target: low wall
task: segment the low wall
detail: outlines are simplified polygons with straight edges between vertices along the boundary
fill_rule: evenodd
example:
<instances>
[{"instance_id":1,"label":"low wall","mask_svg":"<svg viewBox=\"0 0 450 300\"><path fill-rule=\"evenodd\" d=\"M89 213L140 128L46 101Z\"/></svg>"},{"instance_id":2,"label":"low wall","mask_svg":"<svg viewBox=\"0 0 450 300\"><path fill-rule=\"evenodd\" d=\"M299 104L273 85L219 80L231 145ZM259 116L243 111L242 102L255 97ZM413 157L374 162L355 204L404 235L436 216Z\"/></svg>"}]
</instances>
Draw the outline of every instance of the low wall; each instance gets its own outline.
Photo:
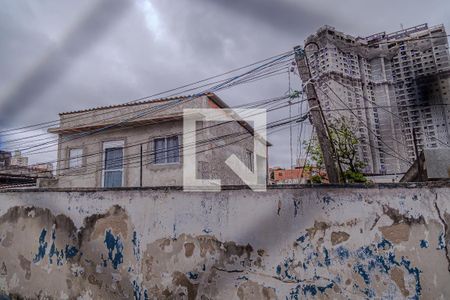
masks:
<instances>
[{"instance_id":1,"label":"low wall","mask_svg":"<svg viewBox=\"0 0 450 300\"><path fill-rule=\"evenodd\" d=\"M178 189L128 189L104 191L52 191L48 190L0 192L0 296L54 299L166 299L302 299L306 298L343 299L353 298L422 299L450 299L450 257L448 251L450 212L450 184L412 186L398 185L365 187L278 187L259 194L247 189L231 189L216 193L185 193Z\"/></svg>"}]
</instances>

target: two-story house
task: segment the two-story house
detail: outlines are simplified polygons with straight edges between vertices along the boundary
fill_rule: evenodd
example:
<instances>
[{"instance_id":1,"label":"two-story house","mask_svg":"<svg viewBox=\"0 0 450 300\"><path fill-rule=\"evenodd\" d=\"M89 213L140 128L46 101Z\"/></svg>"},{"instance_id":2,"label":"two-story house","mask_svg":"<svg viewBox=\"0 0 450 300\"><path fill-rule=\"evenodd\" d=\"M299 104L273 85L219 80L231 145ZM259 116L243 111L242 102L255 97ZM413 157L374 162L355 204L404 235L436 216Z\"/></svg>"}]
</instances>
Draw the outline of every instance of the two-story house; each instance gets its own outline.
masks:
<instances>
[{"instance_id":1,"label":"two-story house","mask_svg":"<svg viewBox=\"0 0 450 300\"><path fill-rule=\"evenodd\" d=\"M233 153L252 170L254 165L253 144L253 128L247 123L242 121L222 122L196 122L196 145L183 145L183 108L209 108L218 109L229 108L216 94L208 94L197 97L185 97L167 98L94 108L77 111L61 113L59 127L49 129L49 133L58 134L58 154L56 172L57 182L51 185L57 187L104 187L183 186L183 148L196 146L197 179L220 179L223 185L238 185L243 184L242 180L225 164L225 160Z\"/></svg>"}]
</instances>

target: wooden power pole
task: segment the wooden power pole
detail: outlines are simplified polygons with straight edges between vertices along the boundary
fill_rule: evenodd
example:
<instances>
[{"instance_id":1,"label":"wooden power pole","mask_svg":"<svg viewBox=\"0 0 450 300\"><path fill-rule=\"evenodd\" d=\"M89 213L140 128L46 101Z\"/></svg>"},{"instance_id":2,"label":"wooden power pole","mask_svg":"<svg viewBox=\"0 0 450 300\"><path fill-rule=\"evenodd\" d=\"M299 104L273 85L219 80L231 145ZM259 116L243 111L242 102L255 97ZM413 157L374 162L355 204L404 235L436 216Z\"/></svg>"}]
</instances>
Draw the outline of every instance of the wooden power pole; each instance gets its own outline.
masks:
<instances>
[{"instance_id":1,"label":"wooden power pole","mask_svg":"<svg viewBox=\"0 0 450 300\"><path fill-rule=\"evenodd\" d=\"M299 74L305 86L312 122L316 130L320 147L323 155L324 162L328 177L330 183L340 183L339 174L335 160L333 156L334 154L334 148L330 140L327 128L326 127L325 122L319 100L318 100L314 85L310 80L311 79L311 75L305 51L305 50L298 46L294 48L297 67L298 67Z\"/></svg>"}]
</instances>

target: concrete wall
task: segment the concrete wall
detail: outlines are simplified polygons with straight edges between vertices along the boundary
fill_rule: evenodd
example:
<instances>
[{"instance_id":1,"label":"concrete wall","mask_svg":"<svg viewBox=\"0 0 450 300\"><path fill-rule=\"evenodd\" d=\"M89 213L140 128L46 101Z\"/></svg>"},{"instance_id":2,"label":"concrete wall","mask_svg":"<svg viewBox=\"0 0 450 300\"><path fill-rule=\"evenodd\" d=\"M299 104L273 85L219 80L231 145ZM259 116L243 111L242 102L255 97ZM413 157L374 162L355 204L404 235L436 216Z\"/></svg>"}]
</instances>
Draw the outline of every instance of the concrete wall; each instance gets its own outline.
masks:
<instances>
[{"instance_id":1,"label":"concrete wall","mask_svg":"<svg viewBox=\"0 0 450 300\"><path fill-rule=\"evenodd\" d=\"M399 185L360 187L273 188L264 193L256 193L246 189L231 189L216 193L185 193L178 189L156 189L93 191L21 191L0 193L0 290L6 295L30 298L61 299L197 299L301 299L308 298L331 299L379 298L392 299L448 299L450 295L450 260L448 251L450 212L450 185L414 186Z\"/></svg>"}]
</instances>

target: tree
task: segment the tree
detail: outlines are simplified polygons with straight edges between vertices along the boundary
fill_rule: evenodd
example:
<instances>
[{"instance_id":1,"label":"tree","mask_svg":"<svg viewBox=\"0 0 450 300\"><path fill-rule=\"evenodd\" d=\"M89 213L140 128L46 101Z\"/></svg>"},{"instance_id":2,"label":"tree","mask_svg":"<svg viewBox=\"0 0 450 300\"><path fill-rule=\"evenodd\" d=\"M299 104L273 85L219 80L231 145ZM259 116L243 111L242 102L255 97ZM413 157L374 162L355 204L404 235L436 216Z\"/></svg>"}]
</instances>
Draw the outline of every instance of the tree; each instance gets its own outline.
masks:
<instances>
[{"instance_id":1,"label":"tree","mask_svg":"<svg viewBox=\"0 0 450 300\"><path fill-rule=\"evenodd\" d=\"M330 133L330 139L336 152L336 161L341 165L343 173L343 179L347 182L366 182L367 180L362 173L365 163L358 158L358 148L359 142L354 129L344 117L335 119L328 125ZM317 168L324 168L323 155L318 141L317 136L313 136L307 146L306 144L307 150L310 154L310 160L314 162ZM311 164L307 167L311 168Z\"/></svg>"}]
</instances>

